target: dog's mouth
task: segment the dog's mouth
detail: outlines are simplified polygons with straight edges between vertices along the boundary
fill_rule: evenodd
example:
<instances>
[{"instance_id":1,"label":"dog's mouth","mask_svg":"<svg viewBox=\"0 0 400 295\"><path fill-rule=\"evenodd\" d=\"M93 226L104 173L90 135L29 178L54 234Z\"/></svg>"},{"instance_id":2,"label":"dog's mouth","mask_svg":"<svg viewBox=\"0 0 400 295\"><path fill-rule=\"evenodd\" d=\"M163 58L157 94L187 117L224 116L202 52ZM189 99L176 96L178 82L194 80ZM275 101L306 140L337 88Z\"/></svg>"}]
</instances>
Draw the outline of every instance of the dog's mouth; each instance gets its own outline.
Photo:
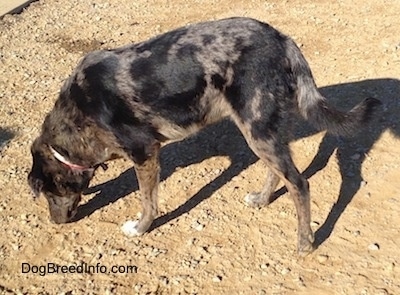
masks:
<instances>
[{"instance_id":1,"label":"dog's mouth","mask_svg":"<svg viewBox=\"0 0 400 295\"><path fill-rule=\"evenodd\" d=\"M73 209L75 210L67 210L65 214L59 214L59 212L55 213L51 213L50 216L51 221L56 224L62 224L69 223L73 221L76 214L77 213L77 209Z\"/></svg>"},{"instance_id":2,"label":"dog's mouth","mask_svg":"<svg viewBox=\"0 0 400 295\"><path fill-rule=\"evenodd\" d=\"M75 216L77 212L78 205L80 201L80 197L69 199L60 197L56 199L54 198L48 198L49 207L50 213L50 218L53 223L58 224L62 224L71 222Z\"/></svg>"}]
</instances>

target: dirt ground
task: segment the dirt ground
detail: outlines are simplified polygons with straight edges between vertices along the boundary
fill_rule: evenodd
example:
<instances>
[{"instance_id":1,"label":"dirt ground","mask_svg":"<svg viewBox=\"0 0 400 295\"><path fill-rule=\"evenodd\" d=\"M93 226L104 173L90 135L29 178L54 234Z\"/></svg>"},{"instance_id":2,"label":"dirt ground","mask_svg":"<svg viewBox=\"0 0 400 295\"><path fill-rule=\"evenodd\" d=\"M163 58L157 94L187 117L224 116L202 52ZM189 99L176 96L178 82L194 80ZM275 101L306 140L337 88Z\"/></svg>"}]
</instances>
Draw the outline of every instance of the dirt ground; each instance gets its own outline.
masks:
<instances>
[{"instance_id":1,"label":"dirt ground","mask_svg":"<svg viewBox=\"0 0 400 295\"><path fill-rule=\"evenodd\" d=\"M400 34L400 1L380 0L285 0L212 0L131 1L115 0L43 0L34 3L20 15L6 16L0 21L0 217L2 230L0 234L0 294L388 294L400 294L400 183ZM347 109L367 96L379 97L384 103L381 113L371 125L354 138L336 138L321 132L317 133L302 122L297 123L296 139L292 145L295 162L309 179L312 199L312 227L315 232L318 248L303 260L296 256L296 239L297 223L294 205L287 193L278 191L279 198L268 207L260 210L248 208L242 200L247 193L262 188L266 168L250 151L236 128L229 122L222 122L187 140L165 147L161 156L163 171L159 193L161 215L155 222L155 230L138 239L125 237L120 228L125 221L135 218L140 206L137 184L130 161L113 161L106 172L98 172L80 208L81 219L73 224L57 225L50 223L45 198L33 201L26 179L31 165L30 144L37 135L45 114L51 109L62 82L70 73L84 53L99 48L109 48L140 41L185 24L232 16L248 16L267 22L294 38L309 62L321 91L338 106ZM71 266L92 267L86 273L61 273ZM59 265L58 273L43 273L43 266L53 266Z\"/></svg>"}]
</instances>

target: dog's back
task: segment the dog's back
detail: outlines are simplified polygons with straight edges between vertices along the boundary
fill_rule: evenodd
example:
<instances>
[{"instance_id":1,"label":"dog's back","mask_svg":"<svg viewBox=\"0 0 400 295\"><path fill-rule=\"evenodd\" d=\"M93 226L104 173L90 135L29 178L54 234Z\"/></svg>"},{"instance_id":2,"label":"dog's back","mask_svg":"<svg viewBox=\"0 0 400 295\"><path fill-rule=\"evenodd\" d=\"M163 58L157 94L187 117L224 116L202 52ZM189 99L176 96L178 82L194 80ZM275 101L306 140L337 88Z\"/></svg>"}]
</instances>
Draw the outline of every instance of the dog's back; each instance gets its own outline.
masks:
<instances>
[{"instance_id":1,"label":"dog's back","mask_svg":"<svg viewBox=\"0 0 400 295\"><path fill-rule=\"evenodd\" d=\"M188 26L167 33L144 42L108 51L99 51L88 54L81 63L73 77L76 82L69 85L76 86L91 95L79 97L79 107L90 115L97 117L100 123L108 124L113 118L107 117L113 108L122 113L125 108L131 110L140 121L147 121L160 130L161 134L169 140L179 139L195 132L203 126L216 121L227 115L237 115L243 120L251 120L251 117L290 116L290 114L277 114L274 110L278 107L286 113L296 110L317 127L321 129L327 129L336 134L348 134L358 129L360 124L366 120L377 102L372 99L366 100L347 115L332 108L318 91L308 65L300 51L292 40L267 24L246 18L232 18L214 22L207 22ZM136 121L129 116L125 116L129 122ZM103 100L101 105L94 100Z\"/></svg>"}]
</instances>

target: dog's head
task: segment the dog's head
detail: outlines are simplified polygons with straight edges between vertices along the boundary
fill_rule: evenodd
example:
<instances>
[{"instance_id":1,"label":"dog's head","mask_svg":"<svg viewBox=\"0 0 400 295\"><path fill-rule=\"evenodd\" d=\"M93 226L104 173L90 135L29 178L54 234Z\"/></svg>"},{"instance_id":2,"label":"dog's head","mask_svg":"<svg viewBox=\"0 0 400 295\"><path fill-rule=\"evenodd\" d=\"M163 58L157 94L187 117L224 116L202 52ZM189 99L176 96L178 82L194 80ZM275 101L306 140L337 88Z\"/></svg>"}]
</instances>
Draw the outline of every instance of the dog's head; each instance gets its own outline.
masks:
<instances>
[{"instance_id":1,"label":"dog's head","mask_svg":"<svg viewBox=\"0 0 400 295\"><path fill-rule=\"evenodd\" d=\"M36 198L42 192L48 201L51 219L56 223L68 223L74 216L81 198L82 191L88 187L90 181L94 174L94 168L80 169L79 166L75 167L68 166L67 156L63 155L64 162L59 160L61 155L53 147L42 142L40 137L33 142L31 149L33 160L32 168L28 176L28 182Z\"/></svg>"}]
</instances>

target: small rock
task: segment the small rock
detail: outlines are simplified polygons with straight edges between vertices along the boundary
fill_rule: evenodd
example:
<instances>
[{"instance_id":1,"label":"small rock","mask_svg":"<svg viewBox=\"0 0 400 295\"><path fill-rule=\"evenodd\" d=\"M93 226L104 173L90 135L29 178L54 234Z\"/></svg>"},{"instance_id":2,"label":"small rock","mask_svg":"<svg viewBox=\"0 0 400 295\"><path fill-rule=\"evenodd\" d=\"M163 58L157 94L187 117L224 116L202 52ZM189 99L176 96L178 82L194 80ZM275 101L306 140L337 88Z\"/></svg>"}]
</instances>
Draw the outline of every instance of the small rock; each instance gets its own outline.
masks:
<instances>
[{"instance_id":1,"label":"small rock","mask_svg":"<svg viewBox=\"0 0 400 295\"><path fill-rule=\"evenodd\" d=\"M141 284L136 284L134 287L135 291L138 292L142 289L143 285Z\"/></svg>"},{"instance_id":2,"label":"small rock","mask_svg":"<svg viewBox=\"0 0 400 295\"><path fill-rule=\"evenodd\" d=\"M394 262L392 262L388 264L385 268L387 271L393 271L395 267L396 266Z\"/></svg>"},{"instance_id":3,"label":"small rock","mask_svg":"<svg viewBox=\"0 0 400 295\"><path fill-rule=\"evenodd\" d=\"M246 283L247 282L251 281L252 277L253 276L248 276L243 279Z\"/></svg>"},{"instance_id":4,"label":"small rock","mask_svg":"<svg viewBox=\"0 0 400 295\"><path fill-rule=\"evenodd\" d=\"M361 155L358 153L356 153L350 157L352 160L356 160L360 159Z\"/></svg>"},{"instance_id":5,"label":"small rock","mask_svg":"<svg viewBox=\"0 0 400 295\"><path fill-rule=\"evenodd\" d=\"M169 281L167 277L165 276L160 276L159 279L162 284L166 286L167 284L168 286Z\"/></svg>"},{"instance_id":6,"label":"small rock","mask_svg":"<svg viewBox=\"0 0 400 295\"><path fill-rule=\"evenodd\" d=\"M204 225L203 224L199 224L198 227L197 225L195 229L198 231L202 231L204 229Z\"/></svg>"},{"instance_id":7,"label":"small rock","mask_svg":"<svg viewBox=\"0 0 400 295\"><path fill-rule=\"evenodd\" d=\"M216 276L214 276L212 280L213 282L218 283L222 281L222 276L218 275Z\"/></svg>"},{"instance_id":8,"label":"small rock","mask_svg":"<svg viewBox=\"0 0 400 295\"><path fill-rule=\"evenodd\" d=\"M322 264L326 262L327 261L329 257L328 255L321 254L317 256L317 258L318 262Z\"/></svg>"},{"instance_id":9,"label":"small rock","mask_svg":"<svg viewBox=\"0 0 400 295\"><path fill-rule=\"evenodd\" d=\"M187 246L191 246L195 244L196 240L196 238L192 238L187 241Z\"/></svg>"},{"instance_id":10,"label":"small rock","mask_svg":"<svg viewBox=\"0 0 400 295\"><path fill-rule=\"evenodd\" d=\"M282 211L279 212L280 217L284 217L282 218L287 217L288 214L286 213L288 212Z\"/></svg>"},{"instance_id":11,"label":"small rock","mask_svg":"<svg viewBox=\"0 0 400 295\"><path fill-rule=\"evenodd\" d=\"M281 270L281 274L284 275L288 274L291 270L288 268L284 268Z\"/></svg>"},{"instance_id":12,"label":"small rock","mask_svg":"<svg viewBox=\"0 0 400 295\"><path fill-rule=\"evenodd\" d=\"M313 221L309 224L313 227L316 227L320 225L320 223L316 221Z\"/></svg>"},{"instance_id":13,"label":"small rock","mask_svg":"<svg viewBox=\"0 0 400 295\"><path fill-rule=\"evenodd\" d=\"M380 248L379 244L375 243L371 244L368 246L368 249L372 251L376 251L380 249Z\"/></svg>"},{"instance_id":14,"label":"small rock","mask_svg":"<svg viewBox=\"0 0 400 295\"><path fill-rule=\"evenodd\" d=\"M269 265L268 263L263 263L265 264L261 264L260 267L262 269L266 269L270 266Z\"/></svg>"},{"instance_id":15,"label":"small rock","mask_svg":"<svg viewBox=\"0 0 400 295\"><path fill-rule=\"evenodd\" d=\"M170 281L175 285L179 285L180 283L180 281L176 278L174 278Z\"/></svg>"},{"instance_id":16,"label":"small rock","mask_svg":"<svg viewBox=\"0 0 400 295\"><path fill-rule=\"evenodd\" d=\"M192 224L192 228L193 228L198 231L202 231L204 229L204 225L200 223L197 221L196 221Z\"/></svg>"},{"instance_id":17,"label":"small rock","mask_svg":"<svg viewBox=\"0 0 400 295\"><path fill-rule=\"evenodd\" d=\"M215 169L214 172L215 175L219 175L221 172L221 170L219 169Z\"/></svg>"}]
</instances>

